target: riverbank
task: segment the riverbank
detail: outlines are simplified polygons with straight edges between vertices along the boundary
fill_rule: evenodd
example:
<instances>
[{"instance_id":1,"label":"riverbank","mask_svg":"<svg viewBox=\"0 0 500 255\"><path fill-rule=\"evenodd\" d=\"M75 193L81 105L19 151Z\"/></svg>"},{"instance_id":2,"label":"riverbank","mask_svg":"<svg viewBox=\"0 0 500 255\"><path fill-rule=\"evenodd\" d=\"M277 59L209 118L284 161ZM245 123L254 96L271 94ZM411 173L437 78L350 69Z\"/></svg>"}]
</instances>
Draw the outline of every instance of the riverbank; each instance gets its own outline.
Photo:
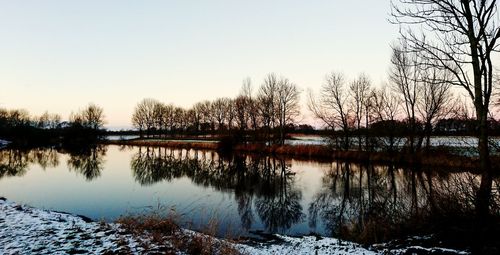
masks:
<instances>
[{"instance_id":1,"label":"riverbank","mask_svg":"<svg viewBox=\"0 0 500 255\"><path fill-rule=\"evenodd\" d=\"M238 144L231 147L229 152L245 154L282 156L300 159L309 159L321 161L342 160L356 162L368 162L382 164L391 164L399 166L404 166L434 168L458 170L467 170L473 172L479 167L479 158L471 156L469 157L454 154L442 149L434 149L428 153L381 152L365 151L357 151L353 150L345 151L334 150L324 145L274 145L268 146L261 144ZM156 139L152 140L142 139L135 139L133 140L121 140L105 141L102 143L109 144L127 146L140 146L163 147L178 149L213 150L226 152L228 149L224 145L217 141L213 140L204 141L186 140L166 140ZM500 168L500 157L496 156L491 156L491 160L493 168Z\"/></svg>"},{"instance_id":2,"label":"riverbank","mask_svg":"<svg viewBox=\"0 0 500 255\"><path fill-rule=\"evenodd\" d=\"M175 227L170 223L151 220L147 222L141 221L111 223L95 222L85 217L59 212L44 210L22 205L0 198L0 253L5 254L139 254L155 254L159 253L176 254L256 254L260 255L275 254L405 254L412 252L419 254L469 254L465 252L443 248L414 246L403 247L402 245L390 247L386 244L382 244L365 247L354 243L332 238L326 238L310 236L302 237L292 237L276 235L269 242L256 242L244 241L236 242L217 238L204 234ZM144 229L145 224L150 227ZM131 231L132 226L135 230Z\"/></svg>"},{"instance_id":3,"label":"riverbank","mask_svg":"<svg viewBox=\"0 0 500 255\"><path fill-rule=\"evenodd\" d=\"M296 254L310 254L316 251L320 254L377 254L377 252L368 250L351 242L342 242L336 239L328 238L316 240L316 238L304 238L276 237L283 240L272 244L261 244L248 245L215 238L207 235L184 229L177 229L175 234L170 233L160 236L153 230L151 235L145 232L140 233L130 230L125 223L112 223L94 222L84 217L58 212L43 210L17 204L0 198L0 248L0 254L52 254L56 253L65 254L154 254L158 253L177 254L280 254L292 252ZM165 226L156 221L154 226L157 231L165 231Z\"/></svg>"}]
</instances>

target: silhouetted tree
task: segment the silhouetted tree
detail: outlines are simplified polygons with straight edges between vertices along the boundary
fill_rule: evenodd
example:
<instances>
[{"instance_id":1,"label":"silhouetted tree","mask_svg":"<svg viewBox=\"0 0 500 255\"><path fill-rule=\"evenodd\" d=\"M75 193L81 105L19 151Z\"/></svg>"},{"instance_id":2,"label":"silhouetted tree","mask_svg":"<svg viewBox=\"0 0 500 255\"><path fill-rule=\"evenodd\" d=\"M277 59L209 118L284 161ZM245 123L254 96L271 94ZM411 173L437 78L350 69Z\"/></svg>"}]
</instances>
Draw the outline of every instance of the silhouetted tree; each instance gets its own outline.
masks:
<instances>
[{"instance_id":1,"label":"silhouetted tree","mask_svg":"<svg viewBox=\"0 0 500 255\"><path fill-rule=\"evenodd\" d=\"M360 133L361 126L361 122L364 115L368 116L368 107L370 87L371 82L369 78L364 74L360 74L358 78L351 82L350 86L349 86L351 94L351 108L353 108L355 121L356 121L356 127L358 131L358 148L360 151L362 146L361 131Z\"/></svg>"},{"instance_id":2,"label":"silhouetted tree","mask_svg":"<svg viewBox=\"0 0 500 255\"><path fill-rule=\"evenodd\" d=\"M155 107L157 107L158 101L154 99L147 98L138 103L134 110L132 118L132 123L134 127L138 129L142 137L142 131L146 131L149 137L151 131L155 125Z\"/></svg>"},{"instance_id":3,"label":"silhouetted tree","mask_svg":"<svg viewBox=\"0 0 500 255\"><path fill-rule=\"evenodd\" d=\"M450 74L448 71L435 68L428 68L423 71L421 94L420 100L417 104L417 108L424 123L424 132L426 140L426 150L428 151L430 147L430 138L435 124L437 120L447 117L454 109L454 105L453 95L451 91ZM422 137L419 142L419 145L422 141Z\"/></svg>"},{"instance_id":4,"label":"silhouetted tree","mask_svg":"<svg viewBox=\"0 0 500 255\"><path fill-rule=\"evenodd\" d=\"M82 120L83 118L84 127L86 127L97 131L103 127L105 123L105 119L104 112L103 108L91 103L81 112Z\"/></svg>"},{"instance_id":5,"label":"silhouetted tree","mask_svg":"<svg viewBox=\"0 0 500 255\"><path fill-rule=\"evenodd\" d=\"M264 129L266 133L266 137L269 141L270 137L270 133L275 127L277 116L277 95L279 87L279 82L277 77L275 73L271 73L266 76L263 83L260 87L258 92L259 112L262 119L262 124Z\"/></svg>"},{"instance_id":6,"label":"silhouetted tree","mask_svg":"<svg viewBox=\"0 0 500 255\"><path fill-rule=\"evenodd\" d=\"M396 118L399 113L400 109L400 102L399 100L392 90L388 89L386 85L382 88L374 91L372 95L372 104L376 122L384 124L381 129L374 129L377 131L377 135L382 137L378 139L384 139L386 135L388 139L388 146L389 152L393 152L394 150L397 123Z\"/></svg>"},{"instance_id":7,"label":"silhouetted tree","mask_svg":"<svg viewBox=\"0 0 500 255\"><path fill-rule=\"evenodd\" d=\"M493 90L495 68L493 64L493 59L497 50L500 33L500 19L497 13L497 0L492 0L397 0L398 4L392 4L392 12L393 22L403 25L402 36L408 43L409 50L419 52L432 61L422 63L444 70L450 71L453 75L452 84L460 86L467 92L474 104L476 114L477 134L479 141L478 145L481 168L483 174L481 186L478 192L485 198L477 204L478 212L483 215L488 214L492 183L492 172L488 142L489 137L488 126L488 117ZM422 36L417 35L412 29L421 29Z\"/></svg>"},{"instance_id":8,"label":"silhouetted tree","mask_svg":"<svg viewBox=\"0 0 500 255\"><path fill-rule=\"evenodd\" d=\"M278 121L280 133L280 144L283 145L285 138L285 129L289 124L293 124L296 117L300 114L300 110L299 101L300 92L297 86L286 78L282 77L278 83L277 100L277 105Z\"/></svg>"},{"instance_id":9,"label":"silhouetted tree","mask_svg":"<svg viewBox=\"0 0 500 255\"><path fill-rule=\"evenodd\" d=\"M212 107L212 111L215 119L217 123L217 129L222 131L225 127L225 122L227 118L229 105L231 100L228 98L218 98L213 102Z\"/></svg>"},{"instance_id":10,"label":"silhouetted tree","mask_svg":"<svg viewBox=\"0 0 500 255\"><path fill-rule=\"evenodd\" d=\"M341 148L345 150L349 149L349 131L350 127L351 111L348 106L349 99L349 95L346 90L345 83L345 79L342 73L331 72L325 79L325 82L321 88L319 98L316 98L311 91L309 95L309 108L316 118L320 119L322 122L333 130L337 127L340 127L343 133L343 140Z\"/></svg>"},{"instance_id":11,"label":"silhouetted tree","mask_svg":"<svg viewBox=\"0 0 500 255\"><path fill-rule=\"evenodd\" d=\"M417 111L417 103L420 99L421 91L422 87L421 82L421 70L418 65L419 57L415 52L409 52L406 43L403 41L402 45L396 45L392 47L391 68L389 73L389 77L394 89L401 98L409 127L408 138L408 145L411 154L415 151L415 140L417 129L417 123L418 121L416 117Z\"/></svg>"}]
</instances>

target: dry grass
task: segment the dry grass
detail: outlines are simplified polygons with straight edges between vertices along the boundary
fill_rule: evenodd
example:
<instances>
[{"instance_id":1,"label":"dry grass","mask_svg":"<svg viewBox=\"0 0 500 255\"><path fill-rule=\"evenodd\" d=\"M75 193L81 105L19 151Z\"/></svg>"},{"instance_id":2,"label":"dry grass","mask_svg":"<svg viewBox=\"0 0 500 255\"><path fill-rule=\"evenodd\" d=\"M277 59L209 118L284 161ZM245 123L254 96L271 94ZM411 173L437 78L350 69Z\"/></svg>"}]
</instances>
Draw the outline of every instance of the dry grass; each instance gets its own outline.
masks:
<instances>
[{"instance_id":1,"label":"dry grass","mask_svg":"<svg viewBox=\"0 0 500 255\"><path fill-rule=\"evenodd\" d=\"M219 148L219 144L216 142L188 142L180 140L178 141L173 141L151 140L129 140L125 141L107 141L104 143L109 144L122 145L141 146L164 147L174 148L181 149L188 149L209 150L216 150Z\"/></svg>"},{"instance_id":2,"label":"dry grass","mask_svg":"<svg viewBox=\"0 0 500 255\"><path fill-rule=\"evenodd\" d=\"M176 254L180 251L189 254L201 254L205 255L214 254L241 254L231 245L230 241L220 240L213 237L218 225L216 221L210 221L205 229L212 233L205 234L188 231L181 229L177 223L180 217L174 213L170 213L166 216L163 216L158 213L151 213L151 214L139 216L129 216L120 218L117 222L127 231L138 237L142 240L140 244L144 251L162 254Z\"/></svg>"}]
</instances>

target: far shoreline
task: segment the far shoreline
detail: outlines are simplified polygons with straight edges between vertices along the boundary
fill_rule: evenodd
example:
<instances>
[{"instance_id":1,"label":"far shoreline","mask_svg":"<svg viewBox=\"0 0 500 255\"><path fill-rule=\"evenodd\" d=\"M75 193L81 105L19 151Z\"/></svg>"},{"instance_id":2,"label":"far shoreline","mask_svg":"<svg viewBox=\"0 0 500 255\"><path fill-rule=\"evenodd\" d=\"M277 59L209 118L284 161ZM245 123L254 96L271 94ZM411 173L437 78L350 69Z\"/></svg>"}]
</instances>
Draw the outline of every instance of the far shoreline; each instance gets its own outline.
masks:
<instances>
[{"instance_id":1,"label":"far shoreline","mask_svg":"<svg viewBox=\"0 0 500 255\"><path fill-rule=\"evenodd\" d=\"M102 144L109 145L132 146L160 147L178 149L209 150L218 152L222 154L239 154L261 156L270 156L285 157L294 159L311 160L326 162L337 160L359 163L391 164L397 166L401 166L418 168L443 169L455 171L462 171L476 172L479 167L479 158L475 156L469 156L457 155L438 148L433 148L428 152L423 151L418 153L394 152L361 151L355 150L335 150L324 145L266 145L262 143L255 143L237 144L227 148L221 141L213 139L201 140L194 141L194 139L174 138L163 139L161 138L139 138L127 140L105 140L99 142ZM500 157L491 155L491 160L493 168L500 168Z\"/></svg>"}]
</instances>

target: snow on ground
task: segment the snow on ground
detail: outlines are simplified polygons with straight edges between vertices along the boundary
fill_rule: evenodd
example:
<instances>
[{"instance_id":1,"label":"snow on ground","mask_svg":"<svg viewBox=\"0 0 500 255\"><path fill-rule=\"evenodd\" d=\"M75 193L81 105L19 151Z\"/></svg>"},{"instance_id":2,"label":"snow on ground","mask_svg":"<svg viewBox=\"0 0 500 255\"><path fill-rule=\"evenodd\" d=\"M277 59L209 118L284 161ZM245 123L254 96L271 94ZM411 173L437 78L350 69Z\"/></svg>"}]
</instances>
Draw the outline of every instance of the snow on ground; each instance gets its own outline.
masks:
<instances>
[{"instance_id":1,"label":"snow on ground","mask_svg":"<svg viewBox=\"0 0 500 255\"><path fill-rule=\"evenodd\" d=\"M0 198L0 254L114 254L125 253L129 252L134 253L140 253L141 251L133 237L121 232L120 228L116 225L86 221L84 218L68 214L42 210L20 205Z\"/></svg>"},{"instance_id":2,"label":"snow on ground","mask_svg":"<svg viewBox=\"0 0 500 255\"><path fill-rule=\"evenodd\" d=\"M357 244L333 238L318 238L313 236L309 236L298 238L277 235L276 237L283 240L276 244L257 244L252 246L246 245L235 245L242 253L247 254L263 255L274 254L305 254L313 254L324 255L337 254L341 255L348 254L363 254L368 255L375 254L379 254L379 252L369 250L364 248Z\"/></svg>"},{"instance_id":3,"label":"snow on ground","mask_svg":"<svg viewBox=\"0 0 500 255\"><path fill-rule=\"evenodd\" d=\"M160 250L155 248L154 243L149 242L147 234L139 236L134 236L115 223L107 223L93 222L83 217L69 214L38 209L17 204L0 197L0 254L157 254ZM243 254L267 255L272 254L364 254L368 255L375 254L411 254L415 253L422 254L466 254L468 253L442 248L427 248L415 246L393 249L387 247L373 246L365 248L358 244L333 238L326 238L310 236L300 237L292 237L275 235L275 240L268 242L253 242L234 244L221 239L215 239L214 245L222 243L231 245ZM203 237L208 236L189 230L182 230L183 233L189 236L197 235ZM185 254L182 252L176 251L171 254ZM143 247L149 247L148 251Z\"/></svg>"},{"instance_id":4,"label":"snow on ground","mask_svg":"<svg viewBox=\"0 0 500 255\"><path fill-rule=\"evenodd\" d=\"M38 209L20 205L0 198L0 254L121 254L125 253L138 254L146 253L140 245L138 239L123 231L118 224L110 224L94 222L90 222L82 217L68 214ZM277 236L283 241L276 244L236 244L235 247L243 254L301 254L377 254L350 242L344 242L331 238L317 239L313 237L294 238L283 236ZM192 231L185 230L187 234L200 234Z\"/></svg>"}]
</instances>

